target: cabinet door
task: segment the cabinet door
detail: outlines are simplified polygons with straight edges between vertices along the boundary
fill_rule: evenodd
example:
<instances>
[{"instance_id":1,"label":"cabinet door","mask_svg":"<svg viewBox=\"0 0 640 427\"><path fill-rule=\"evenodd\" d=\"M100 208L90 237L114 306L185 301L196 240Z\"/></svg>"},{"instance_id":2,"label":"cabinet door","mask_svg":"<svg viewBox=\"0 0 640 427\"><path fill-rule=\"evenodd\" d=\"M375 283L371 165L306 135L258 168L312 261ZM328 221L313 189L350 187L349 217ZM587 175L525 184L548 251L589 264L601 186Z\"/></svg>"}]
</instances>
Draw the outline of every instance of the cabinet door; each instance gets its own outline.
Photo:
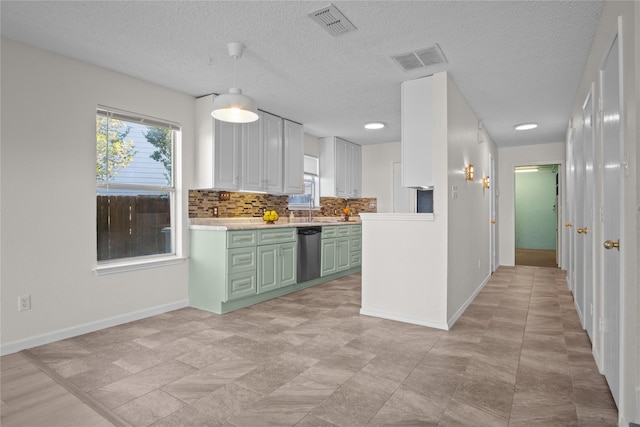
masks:
<instances>
[{"instance_id":1,"label":"cabinet door","mask_svg":"<svg viewBox=\"0 0 640 427\"><path fill-rule=\"evenodd\" d=\"M335 193L336 197L346 197L350 196L350 174L348 167L351 158L350 143L342 139L336 138L335 156L335 182L336 188Z\"/></svg>"},{"instance_id":2,"label":"cabinet door","mask_svg":"<svg viewBox=\"0 0 640 427\"><path fill-rule=\"evenodd\" d=\"M351 259L350 244L350 238L340 238L336 240L336 250L337 254L336 256L336 260L337 272L346 270L350 268Z\"/></svg>"},{"instance_id":3,"label":"cabinet door","mask_svg":"<svg viewBox=\"0 0 640 427\"><path fill-rule=\"evenodd\" d=\"M296 284L296 264L297 246L295 242L292 243L278 244L280 256L278 274L279 272L279 287L280 287Z\"/></svg>"},{"instance_id":4,"label":"cabinet door","mask_svg":"<svg viewBox=\"0 0 640 427\"><path fill-rule=\"evenodd\" d=\"M283 120L284 128L284 175L283 194L300 194L304 193L304 139L303 126L297 123L286 120Z\"/></svg>"},{"instance_id":5,"label":"cabinet door","mask_svg":"<svg viewBox=\"0 0 640 427\"><path fill-rule=\"evenodd\" d=\"M402 100L402 135L401 148L402 170L402 187L429 187L434 185L433 145L437 134L435 117L437 117L435 105L438 105L436 94L436 83L446 85L446 76L444 83L436 75L405 81L401 84Z\"/></svg>"},{"instance_id":6,"label":"cabinet door","mask_svg":"<svg viewBox=\"0 0 640 427\"><path fill-rule=\"evenodd\" d=\"M260 117L258 121L242 125L242 149L241 156L242 160L241 181L241 189L249 191L264 191L265 177L264 168L265 164L264 159L265 152L263 142L263 117L264 113L259 111L258 113Z\"/></svg>"},{"instance_id":7,"label":"cabinet door","mask_svg":"<svg viewBox=\"0 0 640 427\"><path fill-rule=\"evenodd\" d=\"M351 162L349 169L350 177L350 197L361 197L361 147L356 144L350 144L350 148L351 154L350 158Z\"/></svg>"},{"instance_id":8,"label":"cabinet door","mask_svg":"<svg viewBox=\"0 0 640 427\"><path fill-rule=\"evenodd\" d=\"M323 239L321 247L321 276L329 275L337 272L336 255L337 255L336 248L336 239Z\"/></svg>"},{"instance_id":9,"label":"cabinet door","mask_svg":"<svg viewBox=\"0 0 640 427\"><path fill-rule=\"evenodd\" d=\"M278 288L279 286L277 274L278 262L278 245L274 244L274 245L257 246L257 292L261 293Z\"/></svg>"},{"instance_id":10,"label":"cabinet door","mask_svg":"<svg viewBox=\"0 0 640 427\"><path fill-rule=\"evenodd\" d=\"M240 136L240 125L216 120L214 125L215 129L214 144L214 188L225 190L239 190L239 184Z\"/></svg>"},{"instance_id":11,"label":"cabinet door","mask_svg":"<svg viewBox=\"0 0 640 427\"><path fill-rule=\"evenodd\" d=\"M282 118L266 113L262 113L263 140L264 152L264 159L265 183L266 191L270 194L279 194L283 192L283 160L284 156L283 149Z\"/></svg>"}]
</instances>

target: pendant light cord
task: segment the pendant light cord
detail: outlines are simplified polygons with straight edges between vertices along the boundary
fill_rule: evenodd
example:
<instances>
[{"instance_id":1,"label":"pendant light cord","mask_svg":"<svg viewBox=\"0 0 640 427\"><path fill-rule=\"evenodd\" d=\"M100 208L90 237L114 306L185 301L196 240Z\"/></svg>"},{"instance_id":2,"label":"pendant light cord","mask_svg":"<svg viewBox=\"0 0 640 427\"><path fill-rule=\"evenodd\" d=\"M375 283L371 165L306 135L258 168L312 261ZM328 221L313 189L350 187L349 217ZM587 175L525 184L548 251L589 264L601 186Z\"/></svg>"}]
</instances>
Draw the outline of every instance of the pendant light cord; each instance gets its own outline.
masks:
<instances>
[{"instance_id":1,"label":"pendant light cord","mask_svg":"<svg viewBox=\"0 0 640 427\"><path fill-rule=\"evenodd\" d=\"M237 60L238 58L235 54L234 56L234 87L236 88L238 87L237 82Z\"/></svg>"}]
</instances>

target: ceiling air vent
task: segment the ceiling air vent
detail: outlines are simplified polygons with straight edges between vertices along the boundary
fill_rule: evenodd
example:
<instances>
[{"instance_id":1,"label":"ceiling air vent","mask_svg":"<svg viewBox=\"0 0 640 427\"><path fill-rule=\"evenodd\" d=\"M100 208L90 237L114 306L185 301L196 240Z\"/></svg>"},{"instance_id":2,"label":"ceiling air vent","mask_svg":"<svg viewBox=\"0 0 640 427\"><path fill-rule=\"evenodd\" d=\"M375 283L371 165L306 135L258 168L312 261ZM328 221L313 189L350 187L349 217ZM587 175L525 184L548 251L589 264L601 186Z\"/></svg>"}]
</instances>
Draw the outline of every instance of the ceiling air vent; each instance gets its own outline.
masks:
<instances>
[{"instance_id":1,"label":"ceiling air vent","mask_svg":"<svg viewBox=\"0 0 640 427\"><path fill-rule=\"evenodd\" d=\"M412 71L437 66L442 66L448 64L447 60L438 44L433 44L435 45L422 49L408 52L392 56L392 59L402 67L404 71Z\"/></svg>"},{"instance_id":2,"label":"ceiling air vent","mask_svg":"<svg viewBox=\"0 0 640 427\"><path fill-rule=\"evenodd\" d=\"M357 30L357 28L332 4L309 14L309 16L323 28L332 36L337 36Z\"/></svg>"}]
</instances>

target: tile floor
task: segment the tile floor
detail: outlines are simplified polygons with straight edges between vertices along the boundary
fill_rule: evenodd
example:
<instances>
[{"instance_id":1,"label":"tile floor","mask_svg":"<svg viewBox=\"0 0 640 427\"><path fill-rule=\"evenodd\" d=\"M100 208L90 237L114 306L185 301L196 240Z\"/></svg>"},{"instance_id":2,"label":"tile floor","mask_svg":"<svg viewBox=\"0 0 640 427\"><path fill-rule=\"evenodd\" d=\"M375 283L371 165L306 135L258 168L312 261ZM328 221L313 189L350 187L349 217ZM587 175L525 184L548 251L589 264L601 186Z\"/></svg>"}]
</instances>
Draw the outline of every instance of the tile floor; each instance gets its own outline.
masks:
<instances>
[{"instance_id":1,"label":"tile floor","mask_svg":"<svg viewBox=\"0 0 640 427\"><path fill-rule=\"evenodd\" d=\"M359 315L360 299L360 275L353 275L222 316L187 308L3 357L3 382L6 386L5 361L22 356L35 364L114 425L155 426L353 426L376 425L438 426L601 426L617 426L617 411L604 379L598 372L591 354L589 340L580 325L562 270L522 266L499 269L450 332ZM5 414L7 408L16 408L25 395L2 389L2 426L29 425ZM47 418L46 426L75 426L75 419L60 414Z\"/></svg>"}]
</instances>

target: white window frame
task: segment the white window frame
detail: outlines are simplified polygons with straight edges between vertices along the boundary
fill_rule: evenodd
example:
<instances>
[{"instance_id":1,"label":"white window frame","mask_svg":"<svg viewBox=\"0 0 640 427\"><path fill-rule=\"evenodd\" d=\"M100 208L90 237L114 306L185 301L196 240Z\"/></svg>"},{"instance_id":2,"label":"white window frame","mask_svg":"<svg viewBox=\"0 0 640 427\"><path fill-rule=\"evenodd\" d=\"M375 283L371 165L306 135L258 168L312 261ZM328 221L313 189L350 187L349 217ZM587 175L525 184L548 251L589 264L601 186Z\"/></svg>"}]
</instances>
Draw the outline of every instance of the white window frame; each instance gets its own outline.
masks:
<instances>
[{"instance_id":1,"label":"white window frame","mask_svg":"<svg viewBox=\"0 0 640 427\"><path fill-rule=\"evenodd\" d=\"M172 145L171 185L164 186L111 183L99 184L96 179L96 198L100 189L159 191L169 193L170 202L170 217L171 253L137 256L98 261L97 246L95 257L97 264L94 271L97 275L108 274L144 269L182 263L186 260L181 256L180 235L176 227L183 222L177 217L182 210L177 207L180 192L178 186L179 163L175 160L179 158L178 149L181 139L181 128L179 124L169 121L113 108L98 105L95 117L102 116L127 122L167 128L173 130Z\"/></svg>"},{"instance_id":2,"label":"white window frame","mask_svg":"<svg viewBox=\"0 0 640 427\"><path fill-rule=\"evenodd\" d=\"M319 159L316 157L308 155L304 155L304 174L305 188L307 182L311 182L313 204L311 207L312 210L320 210L320 181L318 171L319 173ZM288 202L288 210L309 210L309 203L296 203Z\"/></svg>"}]
</instances>

